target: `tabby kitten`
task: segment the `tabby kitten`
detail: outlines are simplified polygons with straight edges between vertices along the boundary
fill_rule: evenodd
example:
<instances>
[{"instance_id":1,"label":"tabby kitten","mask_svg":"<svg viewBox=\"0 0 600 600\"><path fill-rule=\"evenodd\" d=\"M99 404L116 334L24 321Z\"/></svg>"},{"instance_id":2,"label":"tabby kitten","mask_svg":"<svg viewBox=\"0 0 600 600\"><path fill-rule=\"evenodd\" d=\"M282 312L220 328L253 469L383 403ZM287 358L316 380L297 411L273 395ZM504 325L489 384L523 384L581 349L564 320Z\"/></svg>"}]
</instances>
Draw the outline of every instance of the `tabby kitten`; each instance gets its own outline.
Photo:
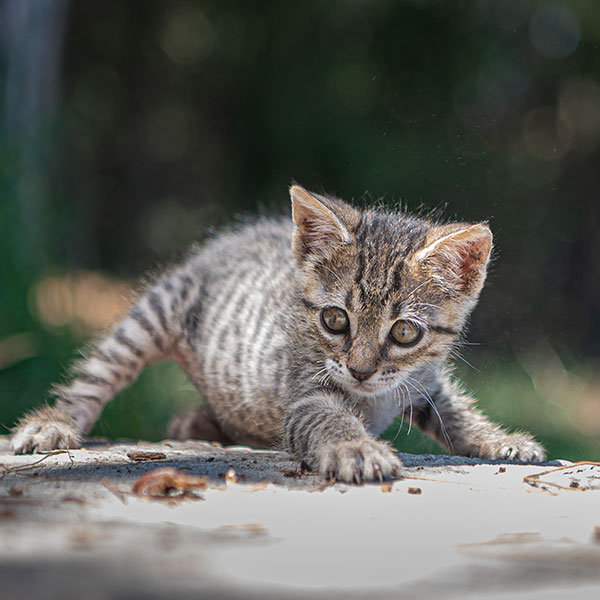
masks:
<instances>
[{"instance_id":1,"label":"tabby kitten","mask_svg":"<svg viewBox=\"0 0 600 600\"><path fill-rule=\"evenodd\" d=\"M220 236L193 250L185 262L165 272L144 290L127 316L78 363L72 383L55 387L56 405L42 408L24 417L13 432L12 449L17 453L78 446L110 399L136 378L144 366L163 359L176 359L205 398L205 406L173 420L169 434L177 438L193 437L259 446L282 446L326 476L352 483L396 476L402 464L389 444L375 439L401 414L453 453L489 459L544 460L544 451L527 433L508 434L475 409L472 401L449 377L445 363L483 286L493 238L486 224L438 224L403 213L393 213L378 209L360 211L333 197L320 196L295 185L290 189L293 222L263 219Z\"/></svg>"}]
</instances>

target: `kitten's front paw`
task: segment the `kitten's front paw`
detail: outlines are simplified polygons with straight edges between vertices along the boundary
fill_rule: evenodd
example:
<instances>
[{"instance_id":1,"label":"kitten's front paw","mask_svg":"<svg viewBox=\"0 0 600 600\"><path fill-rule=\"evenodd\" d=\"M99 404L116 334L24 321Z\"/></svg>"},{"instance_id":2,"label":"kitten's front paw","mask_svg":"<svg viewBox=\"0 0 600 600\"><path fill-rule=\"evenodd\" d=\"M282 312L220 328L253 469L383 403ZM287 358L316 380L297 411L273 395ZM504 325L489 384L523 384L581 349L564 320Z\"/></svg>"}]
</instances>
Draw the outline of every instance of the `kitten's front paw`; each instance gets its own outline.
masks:
<instances>
[{"instance_id":1,"label":"kitten's front paw","mask_svg":"<svg viewBox=\"0 0 600 600\"><path fill-rule=\"evenodd\" d=\"M321 452L320 459L320 471L327 479L336 479L342 481L360 483L364 481L381 480L398 476L401 467L401 463L397 455L387 443L368 439L342 442L325 446Z\"/></svg>"},{"instance_id":2,"label":"kitten's front paw","mask_svg":"<svg viewBox=\"0 0 600 600\"><path fill-rule=\"evenodd\" d=\"M482 458L488 458L496 460L507 460L534 463L542 462L546 460L546 453L543 447L527 434L518 433L508 435L504 438L493 444L489 444Z\"/></svg>"},{"instance_id":3,"label":"kitten's front paw","mask_svg":"<svg viewBox=\"0 0 600 600\"><path fill-rule=\"evenodd\" d=\"M70 417L53 408L47 407L30 414L23 418L19 424L13 431L11 442L11 450L16 454L24 454L39 451L47 451L55 449L76 448L81 445L81 434L74 426Z\"/></svg>"}]
</instances>

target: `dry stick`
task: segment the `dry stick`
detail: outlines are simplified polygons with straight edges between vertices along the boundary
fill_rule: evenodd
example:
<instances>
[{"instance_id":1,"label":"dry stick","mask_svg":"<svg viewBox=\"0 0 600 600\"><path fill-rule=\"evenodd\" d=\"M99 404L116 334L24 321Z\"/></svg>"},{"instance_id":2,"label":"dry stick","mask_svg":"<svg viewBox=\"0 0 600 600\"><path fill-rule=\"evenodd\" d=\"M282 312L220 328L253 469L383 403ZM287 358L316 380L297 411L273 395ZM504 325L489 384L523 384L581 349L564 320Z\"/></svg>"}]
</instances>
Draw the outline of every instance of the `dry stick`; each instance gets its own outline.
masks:
<instances>
[{"instance_id":1,"label":"dry stick","mask_svg":"<svg viewBox=\"0 0 600 600\"><path fill-rule=\"evenodd\" d=\"M69 468L73 466L74 462L72 457L68 449L61 449L47 452L39 459L32 463L25 465L21 465L14 467L7 467L3 465L0 465L0 469L2 469L2 473L1 478L8 474L15 473L19 474L24 471L31 469L35 467L50 457L66 453L68 456L71 464Z\"/></svg>"},{"instance_id":2,"label":"dry stick","mask_svg":"<svg viewBox=\"0 0 600 600\"><path fill-rule=\"evenodd\" d=\"M574 469L582 465L596 466L600 467L600 462L592 461L579 461L572 464L559 467L535 474L526 476L523 479L524 482L535 487L540 486L551 486L570 491L586 491L587 488L583 487L568 487L557 483L545 481L540 481L540 478L546 475L569 469ZM544 490L551 493L550 490Z\"/></svg>"}]
</instances>

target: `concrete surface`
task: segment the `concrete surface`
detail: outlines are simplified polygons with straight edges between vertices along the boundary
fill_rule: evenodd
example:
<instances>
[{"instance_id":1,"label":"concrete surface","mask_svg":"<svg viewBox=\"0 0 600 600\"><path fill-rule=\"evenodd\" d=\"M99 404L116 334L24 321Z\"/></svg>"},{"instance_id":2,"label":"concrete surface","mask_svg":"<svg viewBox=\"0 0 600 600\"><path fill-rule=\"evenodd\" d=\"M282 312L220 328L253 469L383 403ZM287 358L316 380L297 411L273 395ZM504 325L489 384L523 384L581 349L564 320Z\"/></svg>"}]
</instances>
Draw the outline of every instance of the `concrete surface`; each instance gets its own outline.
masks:
<instances>
[{"instance_id":1,"label":"concrete surface","mask_svg":"<svg viewBox=\"0 0 600 600\"><path fill-rule=\"evenodd\" d=\"M449 457L401 455L406 466L403 479L382 485L351 486L324 482L318 475L303 472L285 453L236 447L228 448L202 442L120 443L91 442L83 449L46 455L11 456L7 438L0 437L0 598L30 600L68 598L102 599L215 598L564 598L600 598L600 465L536 466ZM136 495L131 486L145 474L163 466L179 470L185 485L186 476L205 476L207 485L156 497Z\"/></svg>"}]
</instances>

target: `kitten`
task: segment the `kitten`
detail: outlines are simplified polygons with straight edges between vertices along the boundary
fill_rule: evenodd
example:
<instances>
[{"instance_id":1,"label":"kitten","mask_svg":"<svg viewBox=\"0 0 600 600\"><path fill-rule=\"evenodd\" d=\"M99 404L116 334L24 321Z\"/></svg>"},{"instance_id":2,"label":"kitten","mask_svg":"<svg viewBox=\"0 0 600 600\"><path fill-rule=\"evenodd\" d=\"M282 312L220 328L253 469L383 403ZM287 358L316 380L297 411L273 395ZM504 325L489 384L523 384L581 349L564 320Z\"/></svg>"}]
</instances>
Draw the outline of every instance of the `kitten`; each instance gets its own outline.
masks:
<instances>
[{"instance_id":1,"label":"kitten","mask_svg":"<svg viewBox=\"0 0 600 600\"><path fill-rule=\"evenodd\" d=\"M150 363L169 358L177 360L205 398L205 406L172 421L170 435L262 446L283 446L327 477L356 482L397 476L401 463L389 444L375 439L401 414L453 453L489 459L545 460L544 450L526 433L509 434L485 418L448 375L446 361L482 289L493 239L487 224L438 224L403 213L392 213L379 209L360 211L335 198L320 196L293 184L290 191L294 222L263 219L222 235L193 250L185 262L163 273L142 293L128 315L78 363L72 383L55 388L56 404L27 414L13 431L12 449L17 453L79 446L106 404Z\"/></svg>"}]
</instances>

